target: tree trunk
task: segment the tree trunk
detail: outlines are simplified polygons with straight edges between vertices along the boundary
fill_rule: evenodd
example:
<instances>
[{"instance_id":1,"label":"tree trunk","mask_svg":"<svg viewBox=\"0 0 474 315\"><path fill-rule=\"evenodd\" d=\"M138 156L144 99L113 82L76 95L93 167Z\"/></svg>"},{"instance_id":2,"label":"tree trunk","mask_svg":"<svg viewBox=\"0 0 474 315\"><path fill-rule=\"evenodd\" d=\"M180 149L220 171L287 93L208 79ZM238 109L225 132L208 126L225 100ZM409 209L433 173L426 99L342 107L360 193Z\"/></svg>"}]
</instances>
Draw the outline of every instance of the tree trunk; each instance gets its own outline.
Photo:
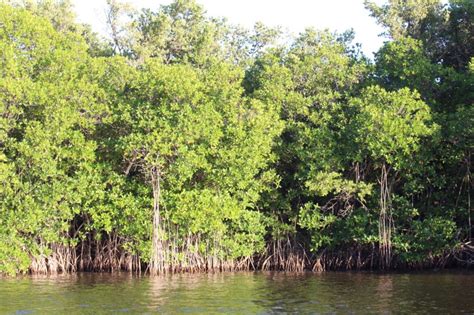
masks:
<instances>
[{"instance_id":1,"label":"tree trunk","mask_svg":"<svg viewBox=\"0 0 474 315\"><path fill-rule=\"evenodd\" d=\"M469 242L472 242L472 231L471 212L471 187L472 189L471 173L470 169L471 163L471 151L468 152L467 167L467 183L468 203L468 229L469 233L468 234Z\"/></svg>"},{"instance_id":2,"label":"tree trunk","mask_svg":"<svg viewBox=\"0 0 474 315\"><path fill-rule=\"evenodd\" d=\"M151 180L153 192L153 222L152 245L152 252L150 266L150 271L152 274L156 274L164 272L165 266L164 256L163 241L163 233L161 224L162 224L161 220L160 207L161 189L160 185L161 175L158 167L153 167L151 170Z\"/></svg>"},{"instance_id":3,"label":"tree trunk","mask_svg":"<svg viewBox=\"0 0 474 315\"><path fill-rule=\"evenodd\" d=\"M391 193L391 188L388 182L388 175L389 171L385 163L383 163L381 171L381 177L379 181L380 185L380 205L379 228L379 245L380 261L380 265L382 269L389 269L391 264L391 259L392 255L391 250L392 245L391 242L392 222L391 205L390 195Z\"/></svg>"}]
</instances>

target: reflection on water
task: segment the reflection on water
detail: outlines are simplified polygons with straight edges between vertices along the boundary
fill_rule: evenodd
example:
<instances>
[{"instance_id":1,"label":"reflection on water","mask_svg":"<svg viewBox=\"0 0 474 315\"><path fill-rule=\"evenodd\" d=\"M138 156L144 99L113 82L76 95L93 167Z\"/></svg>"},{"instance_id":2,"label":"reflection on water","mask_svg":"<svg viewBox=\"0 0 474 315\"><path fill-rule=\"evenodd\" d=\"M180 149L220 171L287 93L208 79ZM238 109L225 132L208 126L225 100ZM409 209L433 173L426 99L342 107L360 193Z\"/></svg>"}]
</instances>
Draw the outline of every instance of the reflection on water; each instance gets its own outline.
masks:
<instances>
[{"instance_id":1,"label":"reflection on water","mask_svg":"<svg viewBox=\"0 0 474 315\"><path fill-rule=\"evenodd\" d=\"M135 313L207 313L265 314L270 313L423 313L474 313L474 273L444 273L395 274L355 273L294 274L290 273L236 273L188 274L157 277L139 276L127 274L105 274L83 273L75 275L45 276L27 276L19 278L0 278L0 314L64 313L69 314Z\"/></svg>"}]
</instances>

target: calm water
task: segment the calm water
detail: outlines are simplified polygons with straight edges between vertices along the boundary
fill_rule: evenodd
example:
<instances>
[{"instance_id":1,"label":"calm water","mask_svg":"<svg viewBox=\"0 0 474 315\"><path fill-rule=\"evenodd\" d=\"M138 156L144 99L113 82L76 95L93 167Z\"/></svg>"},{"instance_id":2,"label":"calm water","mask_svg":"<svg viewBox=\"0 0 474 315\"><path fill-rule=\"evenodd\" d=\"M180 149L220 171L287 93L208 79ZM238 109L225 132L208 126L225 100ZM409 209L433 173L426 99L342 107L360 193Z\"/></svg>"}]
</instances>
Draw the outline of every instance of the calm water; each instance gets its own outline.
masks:
<instances>
[{"instance_id":1,"label":"calm water","mask_svg":"<svg viewBox=\"0 0 474 315\"><path fill-rule=\"evenodd\" d=\"M162 313L188 313L201 314L224 313L247 314L290 313L306 314L323 313L430 313L474 313L474 273L438 273L396 274L346 273L302 274L272 273L238 273L179 275L151 278L146 276L138 277L125 274L100 274L86 273L75 275L48 277L27 277L11 279L0 278L0 314L53 314Z\"/></svg>"}]
</instances>

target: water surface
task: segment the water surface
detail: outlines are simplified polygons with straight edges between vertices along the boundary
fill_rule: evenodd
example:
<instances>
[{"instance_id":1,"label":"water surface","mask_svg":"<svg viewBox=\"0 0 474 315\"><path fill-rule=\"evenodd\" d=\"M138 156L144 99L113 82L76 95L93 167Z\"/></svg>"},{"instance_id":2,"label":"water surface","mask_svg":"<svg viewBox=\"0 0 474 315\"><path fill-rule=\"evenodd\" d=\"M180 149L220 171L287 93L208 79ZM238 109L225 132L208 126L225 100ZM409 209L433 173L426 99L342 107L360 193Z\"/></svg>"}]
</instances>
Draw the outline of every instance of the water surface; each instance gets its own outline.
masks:
<instances>
[{"instance_id":1,"label":"water surface","mask_svg":"<svg viewBox=\"0 0 474 315\"><path fill-rule=\"evenodd\" d=\"M112 274L82 273L74 275L47 276L27 276L19 278L0 278L0 314L100 314L137 313L141 314L168 313L213 314L217 313L250 314L296 313L301 314L334 313L355 313L359 314L378 313L424 313L428 314L465 313L474 314L474 273L453 272L396 274L356 273L341 272L316 274L310 273L297 274L285 273L240 273L188 274L159 277L135 276L128 274Z\"/></svg>"}]
</instances>

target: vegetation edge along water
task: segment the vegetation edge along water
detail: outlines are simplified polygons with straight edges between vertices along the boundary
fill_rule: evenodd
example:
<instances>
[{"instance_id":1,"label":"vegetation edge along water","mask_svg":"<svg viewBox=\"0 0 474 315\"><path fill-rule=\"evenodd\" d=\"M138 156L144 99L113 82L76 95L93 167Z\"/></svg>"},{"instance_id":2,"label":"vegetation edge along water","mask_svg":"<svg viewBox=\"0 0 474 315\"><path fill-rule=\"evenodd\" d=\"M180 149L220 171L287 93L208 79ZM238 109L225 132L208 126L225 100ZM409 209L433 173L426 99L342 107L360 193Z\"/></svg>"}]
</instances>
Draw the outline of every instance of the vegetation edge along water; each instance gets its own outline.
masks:
<instances>
[{"instance_id":1,"label":"vegetation edge along water","mask_svg":"<svg viewBox=\"0 0 474 315\"><path fill-rule=\"evenodd\" d=\"M152 273L224 270L330 270L377 269L384 270L473 265L474 255L471 202L472 181L471 162L474 134L474 2L467 0L423 0L405 1L391 0L380 6L366 0L367 11L385 30L388 39L372 59L364 56L351 31L340 33L308 29L289 40L281 30L258 23L250 30L211 16L194 0L177 0L158 9L137 11L122 2L108 0L107 19L109 38L100 38L89 26L76 23L70 1L0 1L0 11L0 273L6 274L120 270Z\"/></svg>"}]
</instances>

